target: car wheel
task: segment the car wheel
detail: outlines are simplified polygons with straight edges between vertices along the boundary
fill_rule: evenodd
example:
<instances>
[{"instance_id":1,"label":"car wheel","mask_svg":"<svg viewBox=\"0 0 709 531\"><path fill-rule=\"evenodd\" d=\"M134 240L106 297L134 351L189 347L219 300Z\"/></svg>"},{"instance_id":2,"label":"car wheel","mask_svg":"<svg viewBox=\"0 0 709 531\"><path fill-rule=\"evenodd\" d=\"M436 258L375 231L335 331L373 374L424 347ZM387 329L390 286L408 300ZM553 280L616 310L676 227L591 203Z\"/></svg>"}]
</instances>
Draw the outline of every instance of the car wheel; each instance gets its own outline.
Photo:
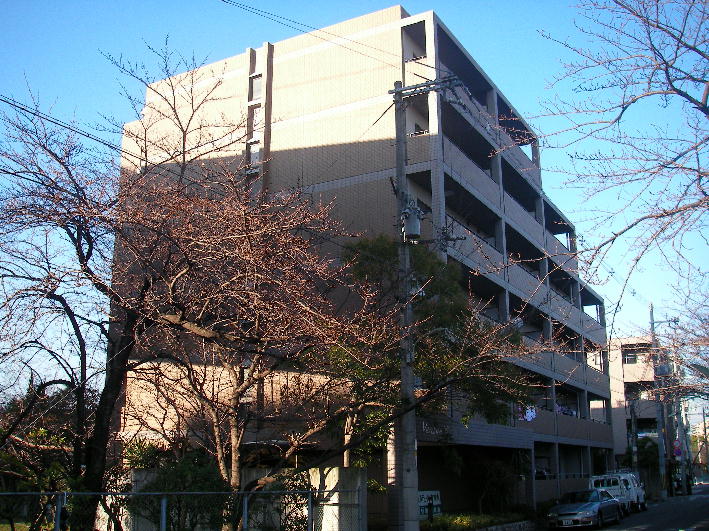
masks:
<instances>
[{"instance_id":1,"label":"car wheel","mask_svg":"<svg viewBox=\"0 0 709 531\"><path fill-rule=\"evenodd\" d=\"M602 512L599 510L597 520L597 528L600 529L604 527L604 520Z\"/></svg>"}]
</instances>

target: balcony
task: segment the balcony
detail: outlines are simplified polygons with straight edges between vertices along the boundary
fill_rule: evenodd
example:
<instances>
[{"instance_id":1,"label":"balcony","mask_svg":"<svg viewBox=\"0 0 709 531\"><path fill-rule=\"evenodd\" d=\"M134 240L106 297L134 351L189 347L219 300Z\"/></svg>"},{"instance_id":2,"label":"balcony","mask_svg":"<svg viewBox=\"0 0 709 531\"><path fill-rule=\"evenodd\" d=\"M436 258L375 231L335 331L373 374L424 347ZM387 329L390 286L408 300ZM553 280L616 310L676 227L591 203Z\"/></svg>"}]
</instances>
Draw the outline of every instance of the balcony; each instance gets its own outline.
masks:
<instances>
[{"instance_id":1,"label":"balcony","mask_svg":"<svg viewBox=\"0 0 709 531\"><path fill-rule=\"evenodd\" d=\"M558 320L566 324L567 323L577 328L581 325L581 311L576 307L563 295L553 289L549 289L548 303L549 313Z\"/></svg>"},{"instance_id":2,"label":"balcony","mask_svg":"<svg viewBox=\"0 0 709 531\"><path fill-rule=\"evenodd\" d=\"M557 415L558 436L576 439L587 439L589 430L588 427L591 421L586 420L573 416L560 414L562 415Z\"/></svg>"},{"instance_id":3,"label":"balcony","mask_svg":"<svg viewBox=\"0 0 709 531\"><path fill-rule=\"evenodd\" d=\"M500 208L500 192L499 185L484 171L472 161L452 142L448 138L444 137L443 141L444 163L450 168L451 172L462 185L473 189L494 206Z\"/></svg>"},{"instance_id":4,"label":"balcony","mask_svg":"<svg viewBox=\"0 0 709 531\"><path fill-rule=\"evenodd\" d=\"M527 211L509 195L505 192L504 197L504 210L507 218L514 222L518 231L529 236L529 239L540 246L544 247L544 229L539 223L534 216Z\"/></svg>"},{"instance_id":5,"label":"balcony","mask_svg":"<svg viewBox=\"0 0 709 531\"><path fill-rule=\"evenodd\" d=\"M540 190L541 188L541 172L523 151L512 139L498 123L496 119L489 114L487 108L474 99L470 98L464 90L459 88L454 91L458 98L468 111L465 115L477 130L494 146L498 148L512 165L525 177ZM446 71L452 71L441 62L441 70Z\"/></svg>"},{"instance_id":6,"label":"balcony","mask_svg":"<svg viewBox=\"0 0 709 531\"><path fill-rule=\"evenodd\" d=\"M453 242L449 246L449 252L452 251L460 258L464 258L463 262L472 262L474 268L483 274L491 274L497 277L502 277L504 273L504 262L501 253L499 252L473 232L450 216L447 216L447 226L451 237L463 239Z\"/></svg>"},{"instance_id":7,"label":"balcony","mask_svg":"<svg viewBox=\"0 0 709 531\"><path fill-rule=\"evenodd\" d=\"M557 381L572 381L579 385L584 385L595 388L594 392L601 395L608 394L609 376L585 364L563 355L547 350L534 350L540 348L540 344L528 338L524 338L525 345L533 351L523 356L512 359L513 363L536 372L540 369L548 375L552 375Z\"/></svg>"},{"instance_id":8,"label":"balcony","mask_svg":"<svg viewBox=\"0 0 709 531\"><path fill-rule=\"evenodd\" d=\"M539 189L541 189L541 174L540 169L536 167L519 146L513 144L513 140L505 132L501 130L500 134L501 142L507 142L502 152L507 159L525 178Z\"/></svg>"},{"instance_id":9,"label":"balcony","mask_svg":"<svg viewBox=\"0 0 709 531\"><path fill-rule=\"evenodd\" d=\"M607 442L611 440L612 436L612 430L609 424L567 415L556 413L542 409L537 408L536 414L536 418L528 424L535 434L546 435L557 435L568 438Z\"/></svg>"},{"instance_id":10,"label":"balcony","mask_svg":"<svg viewBox=\"0 0 709 531\"><path fill-rule=\"evenodd\" d=\"M516 264L511 264L507 266L508 279L509 283L518 291L521 293L522 297L525 301L530 302L537 306L541 305L545 298L548 289L543 282L533 274L529 272L521 266Z\"/></svg>"},{"instance_id":11,"label":"balcony","mask_svg":"<svg viewBox=\"0 0 709 531\"><path fill-rule=\"evenodd\" d=\"M586 366L586 381L588 386L592 386L604 389L608 389L609 383L609 375L605 374L591 366Z\"/></svg>"},{"instance_id":12,"label":"balcony","mask_svg":"<svg viewBox=\"0 0 709 531\"><path fill-rule=\"evenodd\" d=\"M583 490L588 488L589 482L587 475L581 473L573 474L574 475L587 476L586 477L577 478L567 477L572 474L567 474L563 477L565 478L560 479L560 490L562 494L568 492Z\"/></svg>"},{"instance_id":13,"label":"balcony","mask_svg":"<svg viewBox=\"0 0 709 531\"><path fill-rule=\"evenodd\" d=\"M560 380L573 380L580 383L585 383L585 376L584 365L573 359L563 355L555 354L553 360L553 368L554 372L561 376Z\"/></svg>"},{"instance_id":14,"label":"balcony","mask_svg":"<svg viewBox=\"0 0 709 531\"><path fill-rule=\"evenodd\" d=\"M605 344L606 340L606 332L604 327L595 319L589 316L585 312L578 310L580 317L580 326L582 334L589 338L592 341L597 344Z\"/></svg>"},{"instance_id":15,"label":"balcony","mask_svg":"<svg viewBox=\"0 0 709 531\"><path fill-rule=\"evenodd\" d=\"M547 300L546 309L551 316L568 326L572 329L581 333L596 344L603 344L607 341L604 327L595 319L591 317L568 301L566 298L552 289L548 290L549 295Z\"/></svg>"},{"instance_id":16,"label":"balcony","mask_svg":"<svg viewBox=\"0 0 709 531\"><path fill-rule=\"evenodd\" d=\"M534 433L548 435L555 435L556 430L555 425L555 413L542 409L537 408L536 413L536 417L529 424Z\"/></svg>"},{"instance_id":17,"label":"balcony","mask_svg":"<svg viewBox=\"0 0 709 531\"><path fill-rule=\"evenodd\" d=\"M640 399L636 401L635 409L636 411L636 417L644 419L656 419L657 411L657 402L653 400ZM630 419L630 410L631 409L627 408L627 413L626 417Z\"/></svg>"},{"instance_id":18,"label":"balcony","mask_svg":"<svg viewBox=\"0 0 709 531\"><path fill-rule=\"evenodd\" d=\"M545 248L552 259L566 271L578 275L578 261L576 256L550 232L544 231L546 234Z\"/></svg>"},{"instance_id":19,"label":"balcony","mask_svg":"<svg viewBox=\"0 0 709 531\"><path fill-rule=\"evenodd\" d=\"M548 479L539 479L535 480L535 486L536 498L538 502L544 502L556 499L559 497L557 491L557 480L551 475ZM581 488L575 490L583 490Z\"/></svg>"},{"instance_id":20,"label":"balcony","mask_svg":"<svg viewBox=\"0 0 709 531\"><path fill-rule=\"evenodd\" d=\"M587 422L588 426L588 439L595 441L603 441L607 442L612 440L612 429L611 424L589 420L585 422Z\"/></svg>"},{"instance_id":21,"label":"balcony","mask_svg":"<svg viewBox=\"0 0 709 531\"><path fill-rule=\"evenodd\" d=\"M549 371L553 371L553 361L554 353L547 351L541 351L537 350L541 344L531 339L524 337L522 343L533 351L528 354L526 354L524 358L519 359L519 365L537 367Z\"/></svg>"}]
</instances>

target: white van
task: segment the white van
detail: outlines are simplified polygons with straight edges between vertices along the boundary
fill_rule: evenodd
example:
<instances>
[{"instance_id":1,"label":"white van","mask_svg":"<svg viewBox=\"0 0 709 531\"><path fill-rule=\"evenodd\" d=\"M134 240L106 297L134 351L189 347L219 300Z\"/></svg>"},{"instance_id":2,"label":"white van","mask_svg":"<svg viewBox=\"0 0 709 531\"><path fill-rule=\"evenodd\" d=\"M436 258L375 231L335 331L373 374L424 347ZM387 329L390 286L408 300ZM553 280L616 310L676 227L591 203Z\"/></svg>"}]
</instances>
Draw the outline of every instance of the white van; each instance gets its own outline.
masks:
<instances>
[{"instance_id":1,"label":"white van","mask_svg":"<svg viewBox=\"0 0 709 531\"><path fill-rule=\"evenodd\" d=\"M624 512L629 513L631 509L636 510L647 510L644 487L638 480L634 474L621 472L590 477L589 488L598 488L606 490L619 501Z\"/></svg>"}]
</instances>

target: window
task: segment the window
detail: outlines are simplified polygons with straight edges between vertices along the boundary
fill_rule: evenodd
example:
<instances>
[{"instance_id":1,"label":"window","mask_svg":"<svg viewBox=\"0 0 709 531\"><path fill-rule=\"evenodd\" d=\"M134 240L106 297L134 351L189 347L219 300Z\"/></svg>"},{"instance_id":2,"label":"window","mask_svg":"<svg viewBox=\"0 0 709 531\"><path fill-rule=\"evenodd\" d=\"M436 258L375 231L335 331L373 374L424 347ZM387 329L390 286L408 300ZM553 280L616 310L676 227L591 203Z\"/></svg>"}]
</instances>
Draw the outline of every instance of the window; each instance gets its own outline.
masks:
<instances>
[{"instance_id":1,"label":"window","mask_svg":"<svg viewBox=\"0 0 709 531\"><path fill-rule=\"evenodd\" d=\"M261 161L261 157L260 144L257 140L252 142L248 142L246 146L245 162L246 172L251 173L258 172L258 166Z\"/></svg>"},{"instance_id":2,"label":"window","mask_svg":"<svg viewBox=\"0 0 709 531\"><path fill-rule=\"evenodd\" d=\"M623 350L622 353L622 363L625 364L636 364L637 362L637 354L635 351L629 350Z\"/></svg>"},{"instance_id":3,"label":"window","mask_svg":"<svg viewBox=\"0 0 709 531\"><path fill-rule=\"evenodd\" d=\"M249 107L247 121L247 139L256 141L260 139L264 126L262 108L260 105L254 105Z\"/></svg>"},{"instance_id":4,"label":"window","mask_svg":"<svg viewBox=\"0 0 709 531\"><path fill-rule=\"evenodd\" d=\"M637 364L640 356L649 354L651 346L650 344L642 343L635 343L633 344L629 344L621 345L622 361L623 364Z\"/></svg>"},{"instance_id":5,"label":"window","mask_svg":"<svg viewBox=\"0 0 709 531\"><path fill-rule=\"evenodd\" d=\"M249 77L249 101L257 100L261 98L262 84L262 78L261 74L256 74Z\"/></svg>"}]
</instances>

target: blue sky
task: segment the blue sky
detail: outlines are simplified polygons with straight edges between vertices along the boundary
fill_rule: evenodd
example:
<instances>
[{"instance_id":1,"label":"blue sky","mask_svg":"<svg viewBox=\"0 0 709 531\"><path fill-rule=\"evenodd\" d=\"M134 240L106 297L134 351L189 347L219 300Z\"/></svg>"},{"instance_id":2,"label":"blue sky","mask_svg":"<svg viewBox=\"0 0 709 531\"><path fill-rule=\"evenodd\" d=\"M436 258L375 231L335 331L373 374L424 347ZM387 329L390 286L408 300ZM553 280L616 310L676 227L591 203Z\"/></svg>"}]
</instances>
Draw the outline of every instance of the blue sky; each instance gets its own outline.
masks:
<instances>
[{"instance_id":1,"label":"blue sky","mask_svg":"<svg viewBox=\"0 0 709 531\"><path fill-rule=\"evenodd\" d=\"M248 46L259 46L265 41L276 42L299 32L218 0L180 1L155 0L151 1L124 0L119 2L74 0L59 2L43 0L12 1L4 0L0 28L0 62L3 66L0 93L29 102L28 86L49 113L67 121L74 119L83 124L99 124L102 115L112 116L121 121L132 119L128 105L119 95L118 74L100 52L140 60L145 54L145 42L159 46L169 34L171 47L183 54L212 61L240 53ZM401 4L412 14L433 8L522 115L527 117L539 114L541 100L552 98L556 92L547 87L567 53L561 46L542 37L538 31L545 31L561 39L579 37L574 24L576 9L562 1L535 2L514 0L496 1L440 1L436 3L414 0ZM673 297L662 258L651 256L642 270L630 279L630 289L615 323L614 335L637 333L647 328L649 293L653 293L657 320L669 315ZM249 4L314 27L321 27L393 5L387 1L363 0L356 2L306 2L291 0ZM548 171L543 173L544 186L547 193L577 225L580 233L594 228L582 222L580 191L563 187L563 177ZM624 270L622 257L616 255L616 262L609 261L601 271L607 279L597 290L611 301L617 297ZM564 152L543 150L542 166L564 165L567 159ZM705 247L700 257L707 259Z\"/></svg>"}]
</instances>

